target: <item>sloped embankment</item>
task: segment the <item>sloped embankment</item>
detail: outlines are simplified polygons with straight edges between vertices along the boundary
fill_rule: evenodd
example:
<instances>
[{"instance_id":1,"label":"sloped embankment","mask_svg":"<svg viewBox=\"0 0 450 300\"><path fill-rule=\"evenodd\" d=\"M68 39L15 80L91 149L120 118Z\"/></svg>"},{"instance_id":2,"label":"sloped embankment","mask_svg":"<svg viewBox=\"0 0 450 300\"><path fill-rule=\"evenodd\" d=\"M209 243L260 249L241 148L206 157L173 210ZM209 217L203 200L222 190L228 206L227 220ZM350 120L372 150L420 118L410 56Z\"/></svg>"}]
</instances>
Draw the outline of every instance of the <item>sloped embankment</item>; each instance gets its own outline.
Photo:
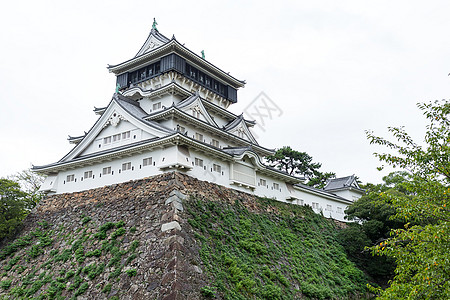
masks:
<instances>
[{"instance_id":1,"label":"sloped embankment","mask_svg":"<svg viewBox=\"0 0 450 300\"><path fill-rule=\"evenodd\" d=\"M212 297L235 299L261 298L270 299L316 298L337 298L346 299L364 291L364 277L346 258L343 250L335 240L335 229L333 224L305 207L296 207L271 200L265 200L176 173L170 173L154 177L77 193L52 196L43 201L35 212L27 218L23 232L10 244L0 249L0 295L7 299L196 299Z\"/></svg>"}]
</instances>

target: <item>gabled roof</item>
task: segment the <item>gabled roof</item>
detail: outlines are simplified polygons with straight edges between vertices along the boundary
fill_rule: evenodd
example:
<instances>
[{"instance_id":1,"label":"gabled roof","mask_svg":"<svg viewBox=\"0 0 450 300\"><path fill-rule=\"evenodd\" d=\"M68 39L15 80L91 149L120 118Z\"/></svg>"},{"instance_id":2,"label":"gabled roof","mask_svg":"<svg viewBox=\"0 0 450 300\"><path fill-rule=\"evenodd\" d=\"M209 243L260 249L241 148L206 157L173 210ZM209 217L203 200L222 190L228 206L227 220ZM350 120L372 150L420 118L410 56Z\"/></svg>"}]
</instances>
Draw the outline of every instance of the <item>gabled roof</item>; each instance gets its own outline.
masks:
<instances>
[{"instance_id":1,"label":"gabled roof","mask_svg":"<svg viewBox=\"0 0 450 300\"><path fill-rule=\"evenodd\" d=\"M200 114L205 118L206 122L215 127L219 127L207 110L204 106L198 93L198 92L193 95L187 98L175 105L175 107L187 113L187 110L193 109L199 111Z\"/></svg>"},{"instance_id":2,"label":"gabled roof","mask_svg":"<svg viewBox=\"0 0 450 300\"><path fill-rule=\"evenodd\" d=\"M242 129L245 134L253 144L258 144L256 140L250 131L247 125L248 120L247 122L244 118L242 114L238 116L233 120L227 124L223 126L223 129L228 132L233 133L231 132L236 131Z\"/></svg>"},{"instance_id":3,"label":"gabled roof","mask_svg":"<svg viewBox=\"0 0 450 300\"><path fill-rule=\"evenodd\" d=\"M114 111L120 112L126 120L134 123L143 129L152 133L157 136L163 136L175 133L175 131L165 127L154 121L142 119L148 114L140 107L138 102L117 93L115 93L112 98L106 109L96 122L79 143L67 154L58 162L63 162L74 159L83 152L98 135L104 126L108 124Z\"/></svg>"},{"instance_id":4,"label":"gabled roof","mask_svg":"<svg viewBox=\"0 0 450 300\"><path fill-rule=\"evenodd\" d=\"M157 29L153 28L152 28L146 40L141 48L135 56L136 57L137 57L143 54L161 46L161 45L165 44L171 40L169 39L160 33Z\"/></svg>"},{"instance_id":5,"label":"gabled roof","mask_svg":"<svg viewBox=\"0 0 450 300\"><path fill-rule=\"evenodd\" d=\"M224 82L237 89L237 88L244 87L246 81L239 80L204 59L181 44L173 37L171 40L160 46L151 50L138 55L131 59L116 65L108 65L108 70L118 75L130 70L134 70L152 61L154 61L168 54L175 53L187 60L189 62L195 64L195 66L207 74ZM138 53L140 53L143 48Z\"/></svg>"},{"instance_id":6,"label":"gabled roof","mask_svg":"<svg viewBox=\"0 0 450 300\"><path fill-rule=\"evenodd\" d=\"M338 178L330 179L327 183L325 187L322 189L328 192L339 190L348 189L354 189L358 190L363 191L359 186L357 182L355 174L350 176L342 177Z\"/></svg>"}]
</instances>

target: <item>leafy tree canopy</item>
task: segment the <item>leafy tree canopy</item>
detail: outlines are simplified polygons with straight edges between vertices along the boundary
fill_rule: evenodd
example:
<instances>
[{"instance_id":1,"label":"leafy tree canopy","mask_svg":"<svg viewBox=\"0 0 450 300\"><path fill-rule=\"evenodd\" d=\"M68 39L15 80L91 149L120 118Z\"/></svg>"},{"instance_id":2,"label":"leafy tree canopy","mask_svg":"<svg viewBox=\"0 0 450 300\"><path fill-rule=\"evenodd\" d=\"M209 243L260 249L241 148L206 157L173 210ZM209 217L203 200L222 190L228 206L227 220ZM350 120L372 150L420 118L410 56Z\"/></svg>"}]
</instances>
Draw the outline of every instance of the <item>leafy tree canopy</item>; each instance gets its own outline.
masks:
<instances>
[{"instance_id":1,"label":"leafy tree canopy","mask_svg":"<svg viewBox=\"0 0 450 300\"><path fill-rule=\"evenodd\" d=\"M406 172L395 172L383 177L384 183L375 185L371 184L365 185L366 194L359 199L347 208L346 213L346 219L358 221L354 223L350 223L348 228L341 230L339 234L339 240L346 250L350 258L371 277L374 282L381 286L387 286L387 281L393 278L395 264L392 258L380 257L373 257L369 251L365 249L387 239L391 230L403 227L404 222L390 219L396 214L396 210L390 203L382 202L380 194L382 192L401 196L404 189L402 185L410 179Z\"/></svg>"},{"instance_id":2,"label":"leafy tree canopy","mask_svg":"<svg viewBox=\"0 0 450 300\"><path fill-rule=\"evenodd\" d=\"M21 190L20 186L17 182L7 179L2 178L0 181L0 240L12 234L16 228L26 216L31 208L34 207L35 203L32 197L27 193Z\"/></svg>"},{"instance_id":3,"label":"leafy tree canopy","mask_svg":"<svg viewBox=\"0 0 450 300\"><path fill-rule=\"evenodd\" d=\"M416 143L403 127L388 127L389 130L397 141L393 142L375 135L369 131L365 133L372 144L382 145L396 151L393 153L375 153L380 160L394 167L399 167L409 172L410 180L401 184L405 193L396 194L383 191L379 194L382 202L390 205L395 211L394 219L403 221L407 224L402 228L392 230L389 238L372 248L374 254L387 256L395 259L396 263L395 276L388 288L384 290L378 289L379 299L450 299L450 280L449 263L450 243L450 210L448 206L450 198L450 121L449 117L450 105L449 101L437 101L429 103L422 103L417 105L429 122L426 132L423 146Z\"/></svg>"},{"instance_id":4,"label":"leafy tree canopy","mask_svg":"<svg viewBox=\"0 0 450 300\"><path fill-rule=\"evenodd\" d=\"M335 178L335 173L328 172L324 173L320 172L321 163L313 162L313 158L305 152L297 151L288 146L285 146L277 150L275 154L267 157L266 158L271 167L277 168L293 176L298 175L304 176L308 181L308 185L320 188L324 186L329 178Z\"/></svg>"}]
</instances>

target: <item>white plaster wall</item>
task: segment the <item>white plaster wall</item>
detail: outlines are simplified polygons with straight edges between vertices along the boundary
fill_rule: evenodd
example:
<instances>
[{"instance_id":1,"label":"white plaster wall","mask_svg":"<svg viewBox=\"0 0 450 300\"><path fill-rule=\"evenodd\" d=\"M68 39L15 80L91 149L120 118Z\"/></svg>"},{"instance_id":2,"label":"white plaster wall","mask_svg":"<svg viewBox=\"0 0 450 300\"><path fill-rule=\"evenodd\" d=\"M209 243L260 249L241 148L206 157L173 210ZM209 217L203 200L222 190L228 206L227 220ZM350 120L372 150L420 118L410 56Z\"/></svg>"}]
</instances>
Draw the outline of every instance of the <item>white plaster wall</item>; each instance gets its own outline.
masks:
<instances>
[{"instance_id":1,"label":"white plaster wall","mask_svg":"<svg viewBox=\"0 0 450 300\"><path fill-rule=\"evenodd\" d=\"M272 178L269 176L256 173L256 186L254 190L234 184L230 183L230 163L217 158L212 158L200 152L185 148L181 152L177 146L172 146L167 148L150 151L129 157L113 160L109 162L58 173L57 178L49 176L43 186L44 187L56 186L57 193L75 192L143 178L160 174L164 172L159 168L164 167L164 171L172 171L175 169L167 167L175 165L183 165L191 167L177 170L184 171L187 175L224 186L259 196L264 197L277 199L279 201L295 204L312 206L313 202L319 203L319 208L314 210L317 213L322 213L326 217L344 221L344 212L348 204L294 188L289 189L285 182ZM152 157L153 163L151 166L142 166L142 159ZM132 168L131 170L122 171L122 163L131 162ZM110 166L113 174L101 175L103 168ZM84 171L93 171L93 178L83 179ZM195 158L203 159L203 167L195 166ZM66 182L67 175L74 174L76 181L72 182ZM213 164L221 165L221 172L217 172L213 170ZM260 178L266 179L266 186L260 186ZM279 189L273 189L273 183L279 183ZM292 198L299 199L294 201L285 199ZM341 207L341 213L338 213L337 207ZM327 205L331 205L331 210L327 210Z\"/></svg>"},{"instance_id":2,"label":"white plaster wall","mask_svg":"<svg viewBox=\"0 0 450 300\"><path fill-rule=\"evenodd\" d=\"M352 201L355 201L359 199L362 195L356 192L349 190L341 190L343 191L339 191L333 192L333 193L342 197L348 199Z\"/></svg>"},{"instance_id":3,"label":"white plaster wall","mask_svg":"<svg viewBox=\"0 0 450 300\"><path fill-rule=\"evenodd\" d=\"M155 137L155 136L147 133L143 133L141 129L136 128L135 126L130 123L126 121L122 121L115 127L109 125L101 131L97 137L81 154L82 156L85 155L113 148L127 144L134 143L144 139ZM125 140L121 139L120 141L116 142L112 142L112 140L110 144L103 144L103 138L116 134L125 132L130 130L130 138Z\"/></svg>"}]
</instances>

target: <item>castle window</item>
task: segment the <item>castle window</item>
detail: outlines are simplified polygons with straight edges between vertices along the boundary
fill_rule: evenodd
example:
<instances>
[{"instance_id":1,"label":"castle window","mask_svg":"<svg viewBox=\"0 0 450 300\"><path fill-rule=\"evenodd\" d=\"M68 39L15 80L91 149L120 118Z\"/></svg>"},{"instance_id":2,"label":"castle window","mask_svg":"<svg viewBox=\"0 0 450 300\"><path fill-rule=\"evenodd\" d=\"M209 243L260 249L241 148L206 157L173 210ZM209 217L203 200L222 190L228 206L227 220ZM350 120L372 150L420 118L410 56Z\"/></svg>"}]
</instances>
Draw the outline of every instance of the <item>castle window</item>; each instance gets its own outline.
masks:
<instances>
[{"instance_id":1,"label":"castle window","mask_svg":"<svg viewBox=\"0 0 450 300\"><path fill-rule=\"evenodd\" d=\"M199 158L195 158L195 166L198 166L203 167L203 160Z\"/></svg>"},{"instance_id":2,"label":"castle window","mask_svg":"<svg viewBox=\"0 0 450 300\"><path fill-rule=\"evenodd\" d=\"M195 133L195 139L201 141L203 141L203 135L199 133Z\"/></svg>"},{"instance_id":3,"label":"castle window","mask_svg":"<svg viewBox=\"0 0 450 300\"><path fill-rule=\"evenodd\" d=\"M312 202L312 208L315 209L319 209L319 203L315 202Z\"/></svg>"},{"instance_id":4,"label":"castle window","mask_svg":"<svg viewBox=\"0 0 450 300\"><path fill-rule=\"evenodd\" d=\"M193 109L192 112L193 117L198 118L200 118L200 111L199 111L195 109Z\"/></svg>"},{"instance_id":5,"label":"castle window","mask_svg":"<svg viewBox=\"0 0 450 300\"><path fill-rule=\"evenodd\" d=\"M130 131L125 131L127 132L123 132L122 135L122 139L125 139L123 140L128 139L130 138Z\"/></svg>"},{"instance_id":6,"label":"castle window","mask_svg":"<svg viewBox=\"0 0 450 300\"><path fill-rule=\"evenodd\" d=\"M130 170L131 168L131 162L126 162L128 163L123 163L122 166L122 171Z\"/></svg>"},{"instance_id":7,"label":"castle window","mask_svg":"<svg viewBox=\"0 0 450 300\"><path fill-rule=\"evenodd\" d=\"M213 164L213 171L216 172L221 173L221 166L216 164Z\"/></svg>"},{"instance_id":8,"label":"castle window","mask_svg":"<svg viewBox=\"0 0 450 300\"><path fill-rule=\"evenodd\" d=\"M67 179L66 180L67 182L71 182L75 181L75 179L74 174L70 174L72 175L67 175Z\"/></svg>"},{"instance_id":9,"label":"castle window","mask_svg":"<svg viewBox=\"0 0 450 300\"><path fill-rule=\"evenodd\" d=\"M103 167L102 174L104 175L111 174L111 167L105 167L104 169Z\"/></svg>"},{"instance_id":10,"label":"castle window","mask_svg":"<svg viewBox=\"0 0 450 300\"><path fill-rule=\"evenodd\" d=\"M156 110L161 109L161 102L156 102L158 103L154 103L153 106L153 110Z\"/></svg>"},{"instance_id":11,"label":"castle window","mask_svg":"<svg viewBox=\"0 0 450 300\"><path fill-rule=\"evenodd\" d=\"M212 139L212 146L216 147L217 148L221 147L220 146L220 144L218 140Z\"/></svg>"},{"instance_id":12,"label":"castle window","mask_svg":"<svg viewBox=\"0 0 450 300\"><path fill-rule=\"evenodd\" d=\"M279 184L277 183L273 183L273 189L275 190L279 190Z\"/></svg>"},{"instance_id":13,"label":"castle window","mask_svg":"<svg viewBox=\"0 0 450 300\"><path fill-rule=\"evenodd\" d=\"M182 126L179 126L179 130L181 133L185 133L186 132L186 128Z\"/></svg>"},{"instance_id":14,"label":"castle window","mask_svg":"<svg viewBox=\"0 0 450 300\"><path fill-rule=\"evenodd\" d=\"M266 180L261 178L260 181L260 186L262 186L266 187L267 183Z\"/></svg>"},{"instance_id":15,"label":"castle window","mask_svg":"<svg viewBox=\"0 0 450 300\"><path fill-rule=\"evenodd\" d=\"M103 143L106 144L110 144L111 142L111 136L107 137L106 136L103 140Z\"/></svg>"},{"instance_id":16,"label":"castle window","mask_svg":"<svg viewBox=\"0 0 450 300\"><path fill-rule=\"evenodd\" d=\"M152 163L152 157L147 158L143 159L143 166L150 166Z\"/></svg>"},{"instance_id":17,"label":"castle window","mask_svg":"<svg viewBox=\"0 0 450 300\"><path fill-rule=\"evenodd\" d=\"M121 137L121 134L116 134L112 136L113 138L113 142L117 142L120 141Z\"/></svg>"},{"instance_id":18,"label":"castle window","mask_svg":"<svg viewBox=\"0 0 450 300\"><path fill-rule=\"evenodd\" d=\"M88 171L84 172L84 177L85 179L90 178L94 177L93 176L92 171Z\"/></svg>"}]
</instances>

